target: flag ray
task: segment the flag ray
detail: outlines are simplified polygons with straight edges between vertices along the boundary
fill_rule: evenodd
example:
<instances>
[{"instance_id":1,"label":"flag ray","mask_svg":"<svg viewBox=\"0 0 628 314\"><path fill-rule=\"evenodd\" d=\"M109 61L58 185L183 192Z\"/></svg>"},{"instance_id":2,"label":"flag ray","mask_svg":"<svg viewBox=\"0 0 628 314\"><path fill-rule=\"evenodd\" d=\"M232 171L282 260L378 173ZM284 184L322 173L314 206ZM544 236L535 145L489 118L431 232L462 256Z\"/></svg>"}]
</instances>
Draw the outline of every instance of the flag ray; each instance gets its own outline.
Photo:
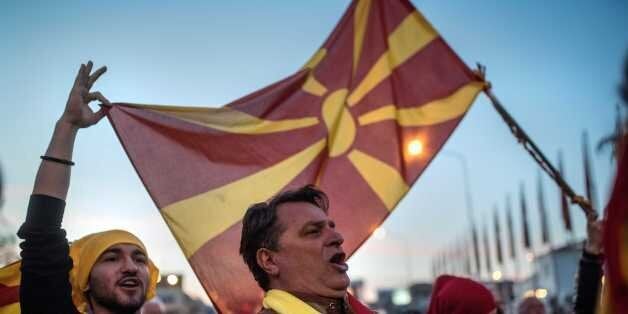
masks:
<instances>
[{"instance_id":1,"label":"flag ray","mask_svg":"<svg viewBox=\"0 0 628 314\"><path fill-rule=\"evenodd\" d=\"M323 48L326 52L325 57L317 63L310 73L325 87L327 91L334 91L348 87L352 75L353 43L354 38L353 31L353 23L354 9L356 6L355 2L352 2L339 24L337 28L328 39ZM341 32L338 28L344 28Z\"/></svg>"},{"instance_id":2,"label":"flag ray","mask_svg":"<svg viewBox=\"0 0 628 314\"><path fill-rule=\"evenodd\" d=\"M229 134L213 130L139 108L127 107L122 104L113 107L108 113L114 128L135 168L157 206L161 208L176 202L219 187L262 170L302 150L296 143L313 143L325 136L324 128L311 128L296 130L290 132L259 135L245 135ZM255 145L263 140L266 145ZM216 149L226 147L230 149Z\"/></svg>"},{"instance_id":3,"label":"flag ray","mask_svg":"<svg viewBox=\"0 0 628 314\"><path fill-rule=\"evenodd\" d=\"M232 109L228 107L218 108L193 108L197 110L189 110L192 108L172 107L154 108L154 106L149 110L199 125L222 131L229 133L248 134L262 134L289 131L316 125L320 122L317 117L305 117L297 119L288 119L277 121L261 119L243 112Z\"/></svg>"},{"instance_id":4,"label":"flag ray","mask_svg":"<svg viewBox=\"0 0 628 314\"><path fill-rule=\"evenodd\" d=\"M394 105L384 106L362 115L358 119L360 125L366 125L388 120L395 120L401 127L416 126L426 126L445 122L453 119L458 118L466 112L477 95L484 87L483 82L472 82L459 89L451 95L441 99L435 100L421 106L410 108L398 108Z\"/></svg>"},{"instance_id":5,"label":"flag ray","mask_svg":"<svg viewBox=\"0 0 628 314\"><path fill-rule=\"evenodd\" d=\"M358 150L353 150L348 156L349 159L356 168L360 174L386 206L387 210L392 210L397 203L409 189L408 185L400 174L398 170L387 164L373 157Z\"/></svg>"},{"instance_id":6,"label":"flag ray","mask_svg":"<svg viewBox=\"0 0 628 314\"><path fill-rule=\"evenodd\" d=\"M351 82L350 89L355 88L360 81L366 75L368 71L377 60L387 49L386 39L389 32L385 24L387 17L383 14L380 1L372 0L369 3L369 13L366 20L365 33L362 39L361 46L365 49L361 49L358 59L356 60L354 51L354 67L353 76ZM395 22L395 28L405 16L401 16ZM356 16L363 15L356 10ZM359 27L355 25L357 32ZM354 46L356 45L354 35Z\"/></svg>"},{"instance_id":7,"label":"flag ray","mask_svg":"<svg viewBox=\"0 0 628 314\"><path fill-rule=\"evenodd\" d=\"M389 48L377 61L370 70L366 76L358 85L348 98L348 103L351 107L356 104L371 90L392 73L393 70L439 35L417 10L408 15L398 27L389 35L388 40Z\"/></svg>"},{"instance_id":8,"label":"flag ray","mask_svg":"<svg viewBox=\"0 0 628 314\"><path fill-rule=\"evenodd\" d=\"M322 96L327 92L327 88L321 83L315 77L311 72L302 87L302 90L306 92L315 96ZM311 58L303 67L305 69L311 70L317 67L320 62L324 59L327 53L326 49L322 48L317 51Z\"/></svg>"},{"instance_id":9,"label":"flag ray","mask_svg":"<svg viewBox=\"0 0 628 314\"><path fill-rule=\"evenodd\" d=\"M320 186L328 195L330 202L330 216L336 223L336 228L343 236L345 240L343 244L344 251L353 253L365 239L363 232L371 233L376 229L390 212L385 206L381 199L375 194L369 184L363 180L361 176L352 165L348 158L335 158L329 160L325 171L320 180ZM339 210L343 208L352 209L350 210Z\"/></svg>"},{"instance_id":10,"label":"flag ray","mask_svg":"<svg viewBox=\"0 0 628 314\"><path fill-rule=\"evenodd\" d=\"M310 70L316 68L320 62L324 59L327 54L327 49L323 48L321 48L310 58L303 67L303 69L308 69Z\"/></svg>"},{"instance_id":11,"label":"flag ray","mask_svg":"<svg viewBox=\"0 0 628 314\"><path fill-rule=\"evenodd\" d=\"M187 257L191 255L204 243L240 220L249 205L266 200L277 193L312 162L325 147L327 141L321 140L277 164L252 175L210 191L172 204L162 209L162 214L176 236L179 243Z\"/></svg>"},{"instance_id":12,"label":"flag ray","mask_svg":"<svg viewBox=\"0 0 628 314\"><path fill-rule=\"evenodd\" d=\"M234 313L254 313L258 300L262 297L263 293L249 274L248 269L238 251L242 224L238 222L207 242L189 258L190 263L199 277L204 278L201 282L202 286L210 297L215 307L229 309ZM245 285L253 289L241 289L241 285ZM238 283L239 284L223 285L224 282Z\"/></svg>"},{"instance_id":13,"label":"flag ray","mask_svg":"<svg viewBox=\"0 0 628 314\"><path fill-rule=\"evenodd\" d=\"M327 94L327 88L314 77L314 75L310 75L304 84L302 88L303 90L304 91L315 96L323 96L326 92Z\"/></svg>"},{"instance_id":14,"label":"flag ray","mask_svg":"<svg viewBox=\"0 0 628 314\"><path fill-rule=\"evenodd\" d=\"M354 15L354 35L353 58L353 73L355 76L359 62L361 54L369 16L371 4L371 0L359 0L357 3Z\"/></svg>"},{"instance_id":15,"label":"flag ray","mask_svg":"<svg viewBox=\"0 0 628 314\"><path fill-rule=\"evenodd\" d=\"M468 69L460 66L459 59L452 51L442 38L437 38L396 69L392 74L375 87L360 101L360 105L351 107L351 110L357 117L387 105L393 104L398 108L413 108L450 96L467 84L478 81L474 73Z\"/></svg>"}]
</instances>

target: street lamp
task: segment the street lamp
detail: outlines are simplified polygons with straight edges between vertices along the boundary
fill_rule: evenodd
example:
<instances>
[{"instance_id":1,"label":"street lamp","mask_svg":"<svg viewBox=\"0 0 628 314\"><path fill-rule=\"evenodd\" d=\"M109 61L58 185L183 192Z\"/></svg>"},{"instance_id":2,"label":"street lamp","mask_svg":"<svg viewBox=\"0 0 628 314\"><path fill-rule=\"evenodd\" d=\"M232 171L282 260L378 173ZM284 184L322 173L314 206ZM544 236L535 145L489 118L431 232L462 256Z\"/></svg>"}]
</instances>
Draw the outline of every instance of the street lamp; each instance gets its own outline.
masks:
<instances>
[{"instance_id":1,"label":"street lamp","mask_svg":"<svg viewBox=\"0 0 628 314\"><path fill-rule=\"evenodd\" d=\"M473 222L473 214L474 209L473 202L469 180L469 173L468 166L466 158L463 154L456 151L442 149L441 152L442 155L450 156L459 161L462 169L464 190L465 192L465 201L467 209L467 213L471 222Z\"/></svg>"},{"instance_id":2,"label":"street lamp","mask_svg":"<svg viewBox=\"0 0 628 314\"><path fill-rule=\"evenodd\" d=\"M441 149L441 155L449 156L460 162L462 170L465 200L468 218L471 225L472 235L474 237L473 242L473 249L476 267L478 274L481 270L480 263L479 250L476 246L478 241L474 222L474 209L472 195L469 180L469 172L466 158L463 154L456 151ZM415 157L421 155L424 151L424 144L420 139L416 138L409 141L406 148L408 155ZM374 233L376 238L378 235Z\"/></svg>"},{"instance_id":3,"label":"street lamp","mask_svg":"<svg viewBox=\"0 0 628 314\"><path fill-rule=\"evenodd\" d=\"M475 229L474 218L474 209L470 183L469 178L469 170L466 158L462 153L455 151L442 149L440 154L452 157L460 163L462 170L464 191L465 193L465 201L467 209L467 213L469 221L471 225L472 236L474 237L472 240L473 250L476 267L476 270L478 274L481 272L479 250L477 246L479 240L477 238L477 233Z\"/></svg>"},{"instance_id":4,"label":"street lamp","mask_svg":"<svg viewBox=\"0 0 628 314\"><path fill-rule=\"evenodd\" d=\"M473 203L469 181L469 172L467 164L466 157L461 153L455 151L442 149L441 151L441 155L446 155L452 157L460 162L462 168L464 189L465 191L465 200L468 213L470 219L473 220ZM424 151L424 144L420 139L416 138L409 141L406 148L407 153L411 156L416 156L421 155Z\"/></svg>"},{"instance_id":5,"label":"street lamp","mask_svg":"<svg viewBox=\"0 0 628 314\"><path fill-rule=\"evenodd\" d=\"M408 143L407 150L410 156L417 156L421 154L423 151L423 143L418 139L414 139Z\"/></svg>"},{"instance_id":6,"label":"street lamp","mask_svg":"<svg viewBox=\"0 0 628 314\"><path fill-rule=\"evenodd\" d=\"M175 275L173 274L169 274L171 275L168 275L166 279L167 279L167 283L172 286L174 286L179 282L179 278Z\"/></svg>"}]
</instances>

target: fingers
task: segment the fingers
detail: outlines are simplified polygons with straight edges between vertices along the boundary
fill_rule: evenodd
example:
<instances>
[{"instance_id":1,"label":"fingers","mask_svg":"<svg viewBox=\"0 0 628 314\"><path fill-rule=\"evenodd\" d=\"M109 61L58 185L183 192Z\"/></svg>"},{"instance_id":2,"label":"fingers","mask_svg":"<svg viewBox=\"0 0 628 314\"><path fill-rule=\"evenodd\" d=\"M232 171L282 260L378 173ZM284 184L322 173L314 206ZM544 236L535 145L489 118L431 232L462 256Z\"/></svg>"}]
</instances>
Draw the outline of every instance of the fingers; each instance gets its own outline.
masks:
<instances>
[{"instance_id":1,"label":"fingers","mask_svg":"<svg viewBox=\"0 0 628 314\"><path fill-rule=\"evenodd\" d=\"M89 76L87 84L87 89L91 89L91 88L96 81L97 81L99 77L107 71L107 67L105 65L97 70L90 76Z\"/></svg>"},{"instance_id":2,"label":"fingers","mask_svg":"<svg viewBox=\"0 0 628 314\"><path fill-rule=\"evenodd\" d=\"M88 103L92 101L97 100L106 105L111 106L111 104L109 100L100 93L101 92L96 91L97 92L88 93L86 98L85 96L86 103L87 102Z\"/></svg>"},{"instance_id":3,"label":"fingers","mask_svg":"<svg viewBox=\"0 0 628 314\"><path fill-rule=\"evenodd\" d=\"M90 59L87 64L82 64L75 80L75 87L77 84L86 88L89 90L100 76L107 71L106 65L100 68L90 75L93 68L93 63Z\"/></svg>"},{"instance_id":4,"label":"fingers","mask_svg":"<svg viewBox=\"0 0 628 314\"><path fill-rule=\"evenodd\" d=\"M105 107L101 107L98 111L91 116L87 121L88 125L92 125L98 123L106 114L106 109Z\"/></svg>"},{"instance_id":5,"label":"fingers","mask_svg":"<svg viewBox=\"0 0 628 314\"><path fill-rule=\"evenodd\" d=\"M77 87L80 83L80 79L81 81L82 74L84 70L84 64L81 64L79 68L78 72L75 78L74 85L74 87Z\"/></svg>"},{"instance_id":6,"label":"fingers","mask_svg":"<svg viewBox=\"0 0 628 314\"><path fill-rule=\"evenodd\" d=\"M87 83L87 79L89 75L89 72L87 68L90 62L88 62L88 65L82 64L82 71L80 72L79 81L79 85L85 87Z\"/></svg>"},{"instance_id":7,"label":"fingers","mask_svg":"<svg viewBox=\"0 0 628 314\"><path fill-rule=\"evenodd\" d=\"M93 63L90 59L86 65L86 71L85 71L88 76L91 72L93 67Z\"/></svg>"}]
</instances>

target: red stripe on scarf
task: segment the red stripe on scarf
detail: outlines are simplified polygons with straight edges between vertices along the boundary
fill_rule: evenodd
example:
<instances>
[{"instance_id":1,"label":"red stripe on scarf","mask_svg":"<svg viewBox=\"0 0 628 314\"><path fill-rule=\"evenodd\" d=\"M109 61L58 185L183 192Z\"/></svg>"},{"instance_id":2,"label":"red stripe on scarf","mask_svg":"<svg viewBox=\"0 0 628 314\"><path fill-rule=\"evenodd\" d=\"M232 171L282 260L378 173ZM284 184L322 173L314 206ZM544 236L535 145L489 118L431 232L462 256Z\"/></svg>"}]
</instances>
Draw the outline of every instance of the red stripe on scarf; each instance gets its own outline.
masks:
<instances>
[{"instance_id":1,"label":"red stripe on scarf","mask_svg":"<svg viewBox=\"0 0 628 314\"><path fill-rule=\"evenodd\" d=\"M356 298L352 295L348 293L348 301L351 308L356 314L370 314L375 313L375 312L371 310L363 304Z\"/></svg>"},{"instance_id":2,"label":"red stripe on scarf","mask_svg":"<svg viewBox=\"0 0 628 314\"><path fill-rule=\"evenodd\" d=\"M2 284L0 284L0 307L6 306L15 303L19 302L19 286L6 286Z\"/></svg>"}]
</instances>

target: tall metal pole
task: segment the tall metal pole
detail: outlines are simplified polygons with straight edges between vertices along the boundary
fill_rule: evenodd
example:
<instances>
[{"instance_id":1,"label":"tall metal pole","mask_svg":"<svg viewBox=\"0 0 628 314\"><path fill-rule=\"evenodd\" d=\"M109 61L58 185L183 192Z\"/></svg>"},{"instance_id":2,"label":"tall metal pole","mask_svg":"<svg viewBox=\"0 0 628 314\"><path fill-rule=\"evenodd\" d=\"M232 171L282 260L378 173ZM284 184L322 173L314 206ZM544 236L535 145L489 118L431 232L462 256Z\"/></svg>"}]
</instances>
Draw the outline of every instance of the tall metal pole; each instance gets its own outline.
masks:
<instances>
[{"instance_id":1,"label":"tall metal pole","mask_svg":"<svg viewBox=\"0 0 628 314\"><path fill-rule=\"evenodd\" d=\"M588 221L596 221L599 216L588 199L580 195L576 194L562 176L543 154L538 147L521 127L508 112L497 98L492 91L490 82L485 81L486 86L484 92L497 112L502 118L509 128L512 133L536 162L555 182L570 200L581 208L585 214ZM479 78L485 80L486 76L486 67L478 63L478 69L475 71Z\"/></svg>"},{"instance_id":2,"label":"tall metal pole","mask_svg":"<svg viewBox=\"0 0 628 314\"><path fill-rule=\"evenodd\" d=\"M477 276L479 277L481 273L481 268L478 244L479 239L477 239L477 230L475 229L474 216L474 207L469 176L469 170L467 160L465 156L459 152L446 149L441 150L441 155L452 157L460 163L462 171L465 199L466 208L469 221L471 229L473 239L472 240L472 246L474 258L474 262L476 266Z\"/></svg>"},{"instance_id":3,"label":"tall metal pole","mask_svg":"<svg viewBox=\"0 0 628 314\"><path fill-rule=\"evenodd\" d=\"M465 156L461 153L447 149L441 150L441 155L446 155L454 158L459 161L462 169L465 198L466 207L469 220L473 222L474 209L472 195L469 180L469 173L467 161Z\"/></svg>"}]
</instances>

